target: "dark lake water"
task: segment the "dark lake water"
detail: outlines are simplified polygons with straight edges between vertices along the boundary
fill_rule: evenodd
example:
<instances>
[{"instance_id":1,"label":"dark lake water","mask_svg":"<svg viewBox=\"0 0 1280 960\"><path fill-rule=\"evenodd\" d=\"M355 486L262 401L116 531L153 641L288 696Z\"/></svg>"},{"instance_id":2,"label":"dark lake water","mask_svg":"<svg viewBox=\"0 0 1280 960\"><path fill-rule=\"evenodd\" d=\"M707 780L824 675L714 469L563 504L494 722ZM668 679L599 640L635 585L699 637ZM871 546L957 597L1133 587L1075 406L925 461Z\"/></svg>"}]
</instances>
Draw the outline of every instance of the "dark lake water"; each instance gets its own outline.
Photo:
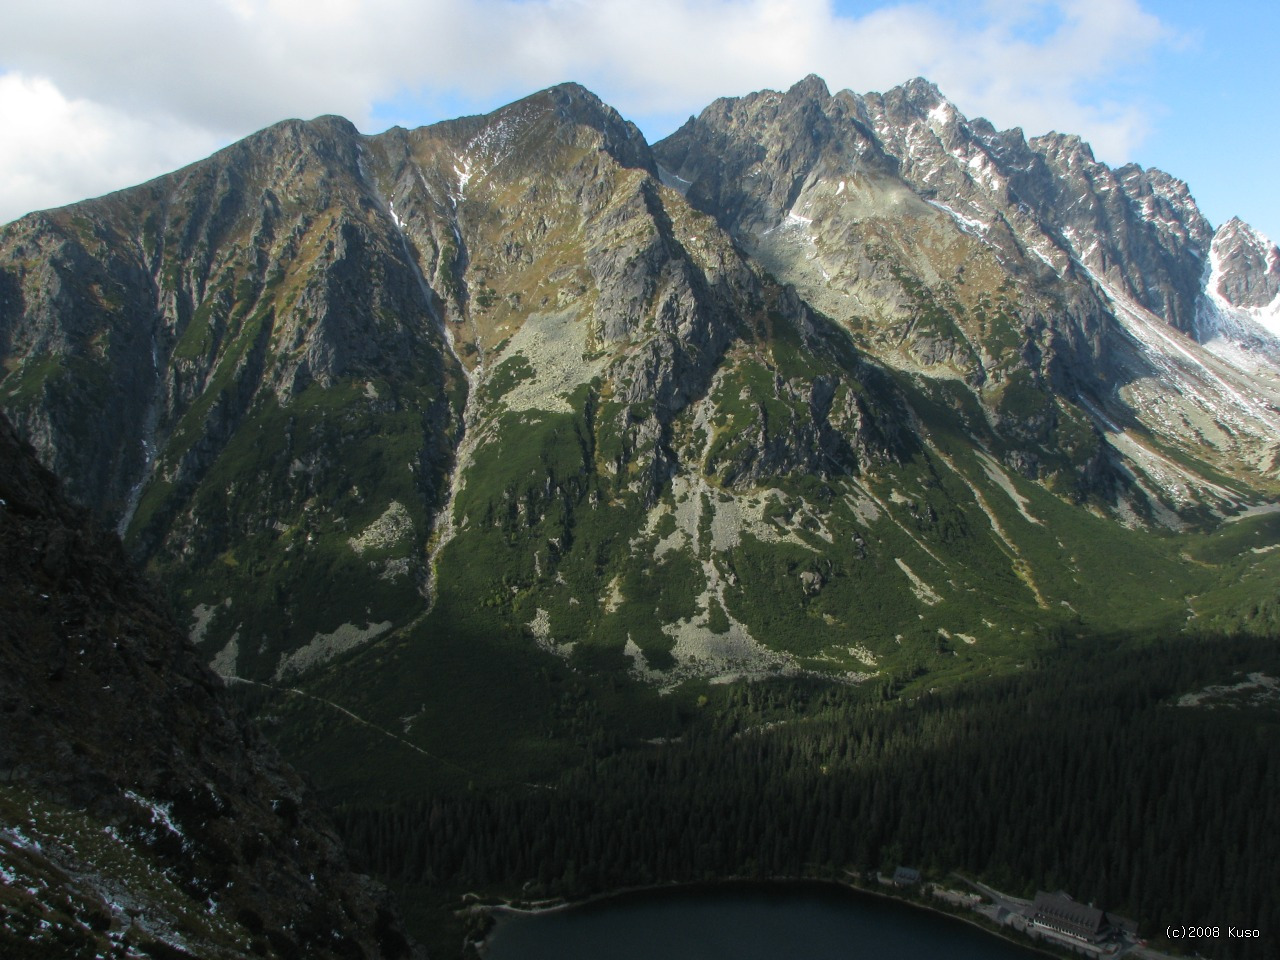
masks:
<instances>
[{"instance_id":1,"label":"dark lake water","mask_svg":"<svg viewBox=\"0 0 1280 960\"><path fill-rule=\"evenodd\" d=\"M579 907L532 915L502 915L487 942L487 960L792 960L1027 960L1044 955L1013 945L956 920L898 903L822 884L734 885L666 889L626 895Z\"/></svg>"}]
</instances>

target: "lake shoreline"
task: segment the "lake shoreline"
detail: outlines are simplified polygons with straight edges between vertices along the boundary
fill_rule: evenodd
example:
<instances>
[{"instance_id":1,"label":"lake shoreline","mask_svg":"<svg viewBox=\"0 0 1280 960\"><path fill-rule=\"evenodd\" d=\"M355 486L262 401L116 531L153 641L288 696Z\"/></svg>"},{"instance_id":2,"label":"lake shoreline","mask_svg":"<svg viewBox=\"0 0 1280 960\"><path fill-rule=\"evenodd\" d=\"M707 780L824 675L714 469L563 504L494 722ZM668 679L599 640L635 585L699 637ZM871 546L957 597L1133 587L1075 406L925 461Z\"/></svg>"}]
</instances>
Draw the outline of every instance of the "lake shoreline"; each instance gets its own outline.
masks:
<instances>
[{"instance_id":1,"label":"lake shoreline","mask_svg":"<svg viewBox=\"0 0 1280 960\"><path fill-rule=\"evenodd\" d=\"M729 877L716 880L639 885L589 895L578 899L557 898L552 901L530 901L508 900L494 904L473 903L471 909L484 912L496 924L501 916L532 916L578 909L648 893L714 891L735 887L759 889L808 886L867 896L963 923L986 935L1000 939L1015 947L1048 957L1059 957L1028 938L1016 938L978 919L915 899L911 899L853 881L827 877ZM486 938L472 944L478 957L486 958Z\"/></svg>"}]
</instances>

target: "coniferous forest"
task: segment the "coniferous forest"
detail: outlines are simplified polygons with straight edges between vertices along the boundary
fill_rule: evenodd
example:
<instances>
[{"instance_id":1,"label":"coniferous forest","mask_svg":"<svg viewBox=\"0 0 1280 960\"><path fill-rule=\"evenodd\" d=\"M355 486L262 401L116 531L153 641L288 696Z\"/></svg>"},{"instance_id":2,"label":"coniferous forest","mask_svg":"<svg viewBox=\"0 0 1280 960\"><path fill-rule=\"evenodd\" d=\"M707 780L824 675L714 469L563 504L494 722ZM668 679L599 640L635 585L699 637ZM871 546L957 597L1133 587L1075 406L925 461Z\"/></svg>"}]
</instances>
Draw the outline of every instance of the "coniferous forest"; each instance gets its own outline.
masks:
<instances>
[{"instance_id":1,"label":"coniferous forest","mask_svg":"<svg viewBox=\"0 0 1280 960\"><path fill-rule=\"evenodd\" d=\"M785 680L736 686L689 708L683 736L660 744L622 744L597 727L585 762L555 783L453 791L371 806L339 805L339 827L368 869L402 890L437 903L446 914L467 890L497 891L526 900L557 896L573 898L636 885L728 878L834 877L910 864L937 881L961 872L1018 895L1054 888L1139 921L1142 935L1161 947L1166 924L1231 925L1261 930L1263 938L1186 944L1214 957L1275 958L1280 919L1280 703L1248 688L1179 707L1178 699L1209 684L1237 684L1254 671L1277 675L1280 640L1198 637L1138 647L1112 641L1059 647L1013 674L911 697L889 685L871 690Z\"/></svg>"}]
</instances>

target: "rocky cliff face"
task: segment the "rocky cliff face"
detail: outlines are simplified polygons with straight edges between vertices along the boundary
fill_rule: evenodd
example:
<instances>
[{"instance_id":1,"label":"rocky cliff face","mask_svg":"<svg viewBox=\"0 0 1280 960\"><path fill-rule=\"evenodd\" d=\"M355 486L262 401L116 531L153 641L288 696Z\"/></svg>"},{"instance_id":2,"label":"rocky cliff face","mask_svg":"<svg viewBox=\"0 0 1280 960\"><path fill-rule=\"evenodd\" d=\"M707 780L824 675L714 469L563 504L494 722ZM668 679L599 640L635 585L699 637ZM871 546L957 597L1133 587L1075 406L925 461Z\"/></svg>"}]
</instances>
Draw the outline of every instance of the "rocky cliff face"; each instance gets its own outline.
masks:
<instances>
[{"instance_id":1,"label":"rocky cliff face","mask_svg":"<svg viewBox=\"0 0 1280 960\"><path fill-rule=\"evenodd\" d=\"M136 508L138 488L157 473L179 491L201 481L251 407L285 402L310 382L326 384L387 368L429 390L421 404L429 410L446 376L429 304L404 263L403 245L384 217L368 214L372 204L358 176L359 136L345 120L283 123L186 170L99 202L23 219L6 231L3 338L8 357L46 357L55 369L25 368L7 378L8 409L72 485L72 492L128 526ZM67 397L63 403L41 402L41 391Z\"/></svg>"},{"instance_id":2,"label":"rocky cliff face","mask_svg":"<svg viewBox=\"0 0 1280 960\"><path fill-rule=\"evenodd\" d=\"M1120 488L1127 477L1177 503L1213 498L1211 484L1170 463L1125 424L1135 422L1165 443L1231 472L1243 461L1267 478L1274 458L1280 353L1259 341L1257 323L1224 298L1227 285L1257 313L1269 302L1267 247L1246 228L1221 230L1217 241L1184 183L1158 170L1101 165L1080 138L1055 133L1027 141L1019 130L997 131L983 119L969 121L931 84L919 79L883 94L831 93L812 76L783 94L768 92L717 102L654 149L660 161L694 204L713 216L807 299L848 327L864 347L892 365L936 377L962 377L1004 431L1025 440L1005 461L1020 470L1053 474L1053 442L1006 403L1009 385L1036 390L1059 418L1084 414L1115 448ZM1202 347L1224 329L1251 350L1247 362ZM1117 474L1098 461L1078 477L1086 484ZM1261 404L1239 402L1255 390L1254 373L1264 381ZM1241 276L1228 280L1221 264L1228 255Z\"/></svg>"},{"instance_id":3,"label":"rocky cliff face","mask_svg":"<svg viewBox=\"0 0 1280 960\"><path fill-rule=\"evenodd\" d=\"M412 621L433 598L427 562L454 536L457 497L465 490L474 462L514 436L535 433L545 411L587 416L575 473L605 475L618 492L651 505L713 438L715 428L692 427L692 407L727 369L765 346L776 323L829 357L766 390L743 411L754 441L718 446L707 469L733 486L748 487L794 471L856 473L865 462L899 457L911 446L899 428L901 400L861 386L884 379L846 351L826 347L811 310L755 269L720 231L661 186L651 152L636 129L584 89L568 84L482 117L363 139L338 119L278 125L184 171L104 200L26 219L5 232L3 324L12 369L5 381L6 406L51 464L73 478L74 492L115 520L191 611L193 635L224 671L281 678ZM507 478L485 494L485 512L523 516L584 494L582 480L551 475L545 484ZM773 420L760 416L765 399L780 402Z\"/></svg>"},{"instance_id":4,"label":"rocky cliff face","mask_svg":"<svg viewBox=\"0 0 1280 960\"><path fill-rule=\"evenodd\" d=\"M1275 352L1274 340L1280 337L1280 249L1236 217L1215 231L1211 248L1198 338L1207 341L1220 337L1240 343L1252 344L1264 352Z\"/></svg>"},{"instance_id":5,"label":"rocky cliff face","mask_svg":"<svg viewBox=\"0 0 1280 960\"><path fill-rule=\"evenodd\" d=\"M134 551L162 570L236 566L236 546L255 541L254 555L319 542L315 550L302 550L259 603L282 611L255 620L253 656L260 636L287 628L293 597L336 575L374 596L406 603L426 583L420 552L445 480L460 404L462 370L447 348L441 307L363 171L362 140L345 120L281 123L185 171L92 204L25 219L6 231L5 301L0 322L11 359L26 358L5 380L6 408L51 466L69 478L70 491L127 532ZM394 539L367 558L346 549L346 541L386 512L391 501L402 505L405 520ZM333 631L347 621L321 609L315 615L312 633ZM376 485L386 496L372 504L362 491ZM213 611L231 592L210 599Z\"/></svg>"},{"instance_id":6,"label":"rocky cliff face","mask_svg":"<svg viewBox=\"0 0 1280 960\"><path fill-rule=\"evenodd\" d=\"M422 272L444 296L450 341L467 370L469 386L452 484L431 549L438 581L429 600L448 610L470 607L476 596L503 612L504 632L514 627L547 651L570 657L580 631L601 640L588 658L647 677L651 659L681 676L716 673L768 661L767 648L746 634L673 653L675 638L644 612L666 577L688 575L695 594L720 591L720 571L695 559L687 526L713 487L730 503L788 477L853 478L908 458L919 444L903 426L909 416L904 400L881 370L857 355L830 324L752 264L721 230L661 183L651 151L634 129L582 88L570 85L545 92L490 115L377 140L370 169L408 245L423 252L451 236L453 273ZM624 569L653 550L661 572L629 574L647 582L627 593ZM681 503L688 514L676 533L656 531Z\"/></svg>"},{"instance_id":7,"label":"rocky cliff face","mask_svg":"<svg viewBox=\"0 0 1280 960\"><path fill-rule=\"evenodd\" d=\"M338 840L310 804L299 779L230 705L221 681L203 665L144 581L133 572L116 537L96 529L85 511L67 504L53 478L0 417L0 875L0 943L15 956L294 957L409 957L410 949L384 894L347 868Z\"/></svg>"}]
</instances>

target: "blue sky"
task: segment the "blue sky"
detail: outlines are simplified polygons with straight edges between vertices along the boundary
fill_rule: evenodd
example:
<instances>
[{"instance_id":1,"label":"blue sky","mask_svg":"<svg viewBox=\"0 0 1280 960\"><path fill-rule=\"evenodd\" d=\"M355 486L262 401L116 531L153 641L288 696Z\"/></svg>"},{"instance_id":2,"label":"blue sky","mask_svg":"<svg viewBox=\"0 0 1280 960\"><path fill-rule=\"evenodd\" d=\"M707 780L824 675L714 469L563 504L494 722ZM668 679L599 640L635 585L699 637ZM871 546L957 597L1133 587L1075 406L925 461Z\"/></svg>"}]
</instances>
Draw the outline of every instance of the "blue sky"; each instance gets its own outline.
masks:
<instances>
[{"instance_id":1,"label":"blue sky","mask_svg":"<svg viewBox=\"0 0 1280 960\"><path fill-rule=\"evenodd\" d=\"M1188 0L924 0L916 2L842 2L836 0L402 0L121 0L111 6L86 0L44 0L39 4L7 4L0 21L0 221L142 181L188 162L278 119L338 112L367 132L485 111L560 80L578 80L611 103L655 141L717 97L786 86L814 71L834 89L883 90L920 74L936 82L962 112L1034 135L1053 129L1084 135L1103 161L1158 166L1187 181L1206 216L1216 225L1237 214L1274 239L1280 239L1280 195L1272 171L1280 142L1271 102L1274 51L1280 44L1280 9L1260 2L1193 3Z\"/></svg>"},{"instance_id":2,"label":"blue sky","mask_svg":"<svg viewBox=\"0 0 1280 960\"><path fill-rule=\"evenodd\" d=\"M1134 149L1133 159L1145 166L1157 166L1187 181L1201 208L1216 226L1237 215L1280 243L1280 180L1277 176L1277 161L1280 157L1280 126L1276 118L1277 53L1280 49L1280 6L1273 3L1249 2L1194 3L1183 0L1168 0L1157 5L1162 18L1181 34L1182 42L1152 58L1151 66L1140 78L1143 94L1154 112L1152 133Z\"/></svg>"}]
</instances>

